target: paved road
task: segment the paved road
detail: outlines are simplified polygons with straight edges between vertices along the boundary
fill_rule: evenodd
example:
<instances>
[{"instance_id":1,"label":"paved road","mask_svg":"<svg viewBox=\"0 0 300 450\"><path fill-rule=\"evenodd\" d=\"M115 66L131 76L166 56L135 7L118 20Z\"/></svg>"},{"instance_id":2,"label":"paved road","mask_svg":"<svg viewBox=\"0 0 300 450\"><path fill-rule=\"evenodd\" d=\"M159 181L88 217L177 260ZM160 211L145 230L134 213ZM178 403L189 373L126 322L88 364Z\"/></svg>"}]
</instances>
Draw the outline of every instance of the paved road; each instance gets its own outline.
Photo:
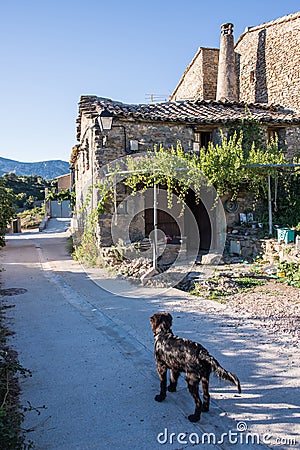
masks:
<instances>
[{"instance_id":1,"label":"paved road","mask_svg":"<svg viewBox=\"0 0 300 450\"><path fill-rule=\"evenodd\" d=\"M173 449L194 448L192 444L203 438L203 433L212 433L210 445L207 436L199 447L206 449L219 448L226 449L261 448L265 445L238 443L234 434L229 440L228 432L237 432L237 424L244 423L252 426L261 425L260 433L269 431L272 423L281 425L270 431L288 434L295 433L293 418L296 414L291 386L281 386L288 355L283 354L283 359L273 370L271 377L281 377L279 381L275 380L272 392L265 392L270 381L270 366L278 355L277 349L269 348L267 354L263 354L263 336L253 344L253 329L240 330L229 320L224 324L223 307L212 302L190 303L186 296L174 290L167 292L150 290L136 291L140 295L125 296L115 295L102 288L114 282L114 291L126 289L126 283L109 279L105 271L85 270L70 258L65 249L66 232L38 233L32 232L9 236L6 247L1 253L0 264L6 268L2 278L5 288L26 288L26 293L6 298L16 307L12 310L12 328L17 332L12 343L19 353L21 363L32 370L34 376L22 382L22 403L29 401L35 407L46 405L39 416L34 411L27 415L25 427L33 430L29 435L38 449L63 450ZM162 405L152 401L159 388L153 358L153 340L148 317L159 309L166 309L174 313L174 328L178 334L196 338L209 348L225 367L237 373L246 392L238 396L234 388L212 379L212 411L202 415L200 424L190 424L185 417L194 409L182 379L178 394L170 394ZM290 371L290 384L295 383L296 375ZM290 405L289 415L280 402ZM279 423L283 410L286 418ZM221 433L227 433L222 444ZM257 357L257 349L261 347L261 353ZM134 288L128 284L128 292ZM214 439L220 443L212 443Z\"/></svg>"}]
</instances>

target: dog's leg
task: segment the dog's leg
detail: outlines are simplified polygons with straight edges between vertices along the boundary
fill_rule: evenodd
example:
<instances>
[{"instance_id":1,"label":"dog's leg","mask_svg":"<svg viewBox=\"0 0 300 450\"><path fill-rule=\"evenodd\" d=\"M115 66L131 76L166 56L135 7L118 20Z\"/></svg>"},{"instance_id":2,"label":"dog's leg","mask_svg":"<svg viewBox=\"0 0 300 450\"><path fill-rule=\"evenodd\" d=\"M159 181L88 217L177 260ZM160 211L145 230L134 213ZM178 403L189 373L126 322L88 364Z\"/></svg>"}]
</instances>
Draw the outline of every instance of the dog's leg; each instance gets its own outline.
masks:
<instances>
[{"instance_id":1,"label":"dog's leg","mask_svg":"<svg viewBox=\"0 0 300 450\"><path fill-rule=\"evenodd\" d=\"M161 402L166 398L167 384L167 366L158 364L157 366L157 370L160 378L160 394L156 395L155 397L155 401Z\"/></svg>"},{"instance_id":2,"label":"dog's leg","mask_svg":"<svg viewBox=\"0 0 300 450\"><path fill-rule=\"evenodd\" d=\"M208 412L209 410L210 397L209 392L209 379L204 377L200 380L202 381L203 399L202 411L204 412Z\"/></svg>"},{"instance_id":3,"label":"dog's leg","mask_svg":"<svg viewBox=\"0 0 300 450\"><path fill-rule=\"evenodd\" d=\"M194 400L195 406L195 413L188 416L189 421L194 422L200 421L200 417L202 408L202 403L199 394L199 380L186 376L186 380L190 394L191 394Z\"/></svg>"},{"instance_id":4,"label":"dog's leg","mask_svg":"<svg viewBox=\"0 0 300 450\"><path fill-rule=\"evenodd\" d=\"M180 371L177 371L173 369L171 369L170 374L170 383L168 387L168 391L171 392L176 392L177 385L178 379L180 375Z\"/></svg>"}]
</instances>

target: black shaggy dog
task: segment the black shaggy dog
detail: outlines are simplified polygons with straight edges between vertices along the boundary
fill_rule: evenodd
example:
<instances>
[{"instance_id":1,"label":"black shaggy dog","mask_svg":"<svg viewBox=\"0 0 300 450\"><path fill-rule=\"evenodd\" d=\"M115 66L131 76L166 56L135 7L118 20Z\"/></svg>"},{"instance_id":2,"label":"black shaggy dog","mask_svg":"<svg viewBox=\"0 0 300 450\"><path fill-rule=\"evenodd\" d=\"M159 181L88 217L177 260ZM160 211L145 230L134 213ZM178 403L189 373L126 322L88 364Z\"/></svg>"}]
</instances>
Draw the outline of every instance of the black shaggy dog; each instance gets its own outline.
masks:
<instances>
[{"instance_id":1,"label":"black shaggy dog","mask_svg":"<svg viewBox=\"0 0 300 450\"><path fill-rule=\"evenodd\" d=\"M160 393L155 396L155 400L159 402L163 401L166 397L167 385L167 370L170 369L170 383L167 390L175 393L180 372L184 372L189 391L193 398L195 403L195 412L187 417L192 422L196 422L200 420L201 411L205 412L209 411L209 378L212 371L221 378L237 386L238 392L241 393L241 389L239 379L235 375L221 367L217 360L200 344L186 339L180 338L174 335L171 329L172 323L172 316L166 312L160 312L153 315L150 320L155 340L154 351L157 369L160 379ZM203 404L199 396L199 385L200 381L202 382L203 396Z\"/></svg>"}]
</instances>

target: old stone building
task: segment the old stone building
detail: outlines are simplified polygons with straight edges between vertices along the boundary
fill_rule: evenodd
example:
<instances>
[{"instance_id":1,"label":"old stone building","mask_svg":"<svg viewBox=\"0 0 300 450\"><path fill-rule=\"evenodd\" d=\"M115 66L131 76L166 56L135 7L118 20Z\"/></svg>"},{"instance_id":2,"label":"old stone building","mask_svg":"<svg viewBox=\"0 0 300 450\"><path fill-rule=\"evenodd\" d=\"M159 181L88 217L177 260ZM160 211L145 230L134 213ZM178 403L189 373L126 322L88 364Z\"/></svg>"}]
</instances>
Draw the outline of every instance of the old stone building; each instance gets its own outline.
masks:
<instances>
[{"instance_id":1,"label":"old stone building","mask_svg":"<svg viewBox=\"0 0 300 450\"><path fill-rule=\"evenodd\" d=\"M230 95L229 100L243 101L249 103L278 104L296 111L300 111L300 12L260 25L246 28L244 32L237 40L234 46L235 74L230 73L236 78L236 95ZM220 49L207 49L201 47L186 70L170 98L171 101L186 100L221 99L217 94L218 67L220 62L223 69L224 51L222 46L224 38L233 40L233 29L232 24L223 24L221 31ZM219 62L219 52L222 58Z\"/></svg>"},{"instance_id":2,"label":"old stone building","mask_svg":"<svg viewBox=\"0 0 300 450\"><path fill-rule=\"evenodd\" d=\"M281 107L249 104L246 111L245 104L236 102L192 101L169 102L145 105L129 105L103 98L92 96L84 96L80 99L78 125L78 145L74 147L71 159L76 190L76 210L80 211L88 194L90 188L103 178L103 170L109 171L107 165L111 162L131 154L142 152L161 144L166 148L173 146L179 141L185 151L198 151L200 146L205 145L208 141L219 142L221 130L226 133L228 128L237 124L250 113L254 119L259 120L265 130L266 136L269 129L285 129L288 148L296 151L300 121L299 115ZM190 206L194 213L202 236L203 249L207 249L211 243L213 226L205 212L205 208L200 204L196 209L191 198ZM111 215L104 214L100 219L99 236L99 245L108 245L112 243L110 231L111 221ZM127 215L136 216L140 210L145 210L150 208L141 206L140 201L147 205L147 199L145 198L126 206L118 222ZM144 235L148 235L151 230L151 214L148 222L146 212L143 217L139 216L138 227L140 232L135 234L140 238ZM165 214L161 214L160 221L160 226L166 234L176 235L174 228L174 221ZM98 122L99 115L104 111L112 116L111 128L107 130L101 129ZM97 194L92 191L91 208L95 207L97 200ZM82 225L79 214L79 226Z\"/></svg>"},{"instance_id":3,"label":"old stone building","mask_svg":"<svg viewBox=\"0 0 300 450\"><path fill-rule=\"evenodd\" d=\"M170 98L171 101L182 100L215 100L216 98L219 54L219 49L208 48L200 47L193 59L187 68Z\"/></svg>"},{"instance_id":4,"label":"old stone building","mask_svg":"<svg viewBox=\"0 0 300 450\"><path fill-rule=\"evenodd\" d=\"M247 29L234 45L232 24L222 24L220 50L200 48L175 89L169 101L155 104L127 104L95 96L81 96L77 124L77 145L72 149L71 164L76 194L77 228L83 228L86 217L83 208L88 197L90 211L96 206L99 193L93 187L109 170L109 163L131 154L137 154L160 144L167 148L174 146L179 140L185 152L196 152L210 142L219 143L221 132L226 133L250 116L261 123L266 139L276 133L284 144L287 155L291 158L299 153L300 131L299 46L300 12L260 26ZM124 240L140 239L149 235L154 226L150 199L143 195L131 201L122 202L127 193L123 190L115 200L115 207L119 204L118 227L121 231L130 228L124 235ZM220 233L218 211L213 218L208 216L206 204L200 203L197 207L191 194L187 201L197 224L197 230L200 235L200 250L210 250L217 239L214 233ZM185 218L180 218L176 209L172 212L160 211L158 219L160 229L167 235L178 238L188 235ZM111 245L114 240L112 234L112 210L100 215L97 233L100 246ZM236 221L241 210L236 210L235 214L227 214L228 223ZM110 119L109 127L105 127L98 122L101 116ZM189 236L187 244L192 245L193 236ZM128 228L129 217L131 222Z\"/></svg>"},{"instance_id":5,"label":"old stone building","mask_svg":"<svg viewBox=\"0 0 300 450\"><path fill-rule=\"evenodd\" d=\"M239 82L239 99L243 101L250 102L274 104L280 104L287 108L300 111L300 12L254 27L248 27L235 44L237 75Z\"/></svg>"}]
</instances>

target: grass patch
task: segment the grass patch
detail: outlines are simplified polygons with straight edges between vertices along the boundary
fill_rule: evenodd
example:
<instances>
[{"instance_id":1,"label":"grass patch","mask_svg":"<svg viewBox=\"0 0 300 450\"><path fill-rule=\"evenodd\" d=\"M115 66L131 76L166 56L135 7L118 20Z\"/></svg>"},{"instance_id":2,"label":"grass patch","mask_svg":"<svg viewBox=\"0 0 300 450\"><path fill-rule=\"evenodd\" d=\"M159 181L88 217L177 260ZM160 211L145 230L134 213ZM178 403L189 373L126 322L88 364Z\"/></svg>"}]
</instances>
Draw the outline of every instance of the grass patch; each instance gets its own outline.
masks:
<instances>
[{"instance_id":1,"label":"grass patch","mask_svg":"<svg viewBox=\"0 0 300 450\"><path fill-rule=\"evenodd\" d=\"M208 297L209 300L213 300L218 302L220 303L224 303L224 297L228 297L226 296L231 295L227 292L221 291L212 291Z\"/></svg>"},{"instance_id":2,"label":"grass patch","mask_svg":"<svg viewBox=\"0 0 300 450\"><path fill-rule=\"evenodd\" d=\"M241 289L241 290L254 288L254 287L263 285L264 283L265 285L265 280L256 278L248 277L242 277L240 278L236 278L235 281Z\"/></svg>"}]
</instances>

